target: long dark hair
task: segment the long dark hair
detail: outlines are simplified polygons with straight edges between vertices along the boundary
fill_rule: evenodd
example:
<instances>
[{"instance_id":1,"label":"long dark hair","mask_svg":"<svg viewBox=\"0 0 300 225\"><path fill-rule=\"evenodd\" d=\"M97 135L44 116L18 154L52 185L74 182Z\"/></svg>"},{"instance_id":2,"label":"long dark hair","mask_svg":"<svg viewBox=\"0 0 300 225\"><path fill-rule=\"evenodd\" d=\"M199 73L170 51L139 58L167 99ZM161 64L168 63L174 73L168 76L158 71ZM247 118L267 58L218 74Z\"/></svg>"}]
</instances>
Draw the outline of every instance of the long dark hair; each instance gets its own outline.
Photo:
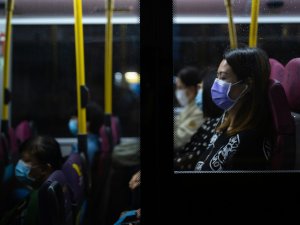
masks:
<instances>
[{"instance_id":1,"label":"long dark hair","mask_svg":"<svg viewBox=\"0 0 300 225\"><path fill-rule=\"evenodd\" d=\"M202 81L202 77L200 77L198 69L194 67L190 66L186 66L178 72L177 76L185 86L189 87L194 86L196 89L198 84L199 83Z\"/></svg>"},{"instance_id":2,"label":"long dark hair","mask_svg":"<svg viewBox=\"0 0 300 225\"><path fill-rule=\"evenodd\" d=\"M267 116L269 111L267 97L267 90L270 73L270 65L268 56L264 51L258 48L250 48L246 47L226 51L223 58L225 59L232 69L239 81L241 80L249 86L246 93L239 101L240 107L239 107L235 117L232 129L226 132L230 135L238 134L241 131L254 128L261 132L265 132L265 128L268 128L270 123ZM227 130L231 121L230 116L225 122L218 127L218 130Z\"/></svg>"}]
</instances>

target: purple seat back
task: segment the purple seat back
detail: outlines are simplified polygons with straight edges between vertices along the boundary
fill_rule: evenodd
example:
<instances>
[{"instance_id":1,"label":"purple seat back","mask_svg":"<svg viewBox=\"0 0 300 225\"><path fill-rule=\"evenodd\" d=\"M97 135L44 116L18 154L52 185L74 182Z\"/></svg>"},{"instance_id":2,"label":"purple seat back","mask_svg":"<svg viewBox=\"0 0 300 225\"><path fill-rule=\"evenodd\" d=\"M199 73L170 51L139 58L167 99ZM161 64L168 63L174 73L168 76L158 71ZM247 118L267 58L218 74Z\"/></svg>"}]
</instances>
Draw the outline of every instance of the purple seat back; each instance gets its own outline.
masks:
<instances>
[{"instance_id":1,"label":"purple seat back","mask_svg":"<svg viewBox=\"0 0 300 225\"><path fill-rule=\"evenodd\" d=\"M99 134L102 142L101 143L101 151L104 155L111 151L112 149L115 145L120 143L120 125L119 120L117 117L113 116L111 116L111 127L109 128L104 125L102 125L99 131ZM112 147L111 145L112 143Z\"/></svg>"},{"instance_id":2,"label":"purple seat back","mask_svg":"<svg viewBox=\"0 0 300 225\"><path fill-rule=\"evenodd\" d=\"M32 136L32 134L29 122L27 121L23 121L16 127L15 131L17 140L18 140L20 144L21 143L23 142Z\"/></svg>"},{"instance_id":3,"label":"purple seat back","mask_svg":"<svg viewBox=\"0 0 300 225\"><path fill-rule=\"evenodd\" d=\"M284 66L278 61L276 59L270 58L269 60L271 67L271 71L270 78L275 79L273 80L278 80L283 86L285 75L284 77L285 70Z\"/></svg>"},{"instance_id":4,"label":"purple seat back","mask_svg":"<svg viewBox=\"0 0 300 225\"><path fill-rule=\"evenodd\" d=\"M299 92L300 86L300 58L294 58L288 62L285 68L285 76L286 78L284 84L287 97L291 111L298 113L300 113L300 90Z\"/></svg>"},{"instance_id":5,"label":"purple seat back","mask_svg":"<svg viewBox=\"0 0 300 225\"><path fill-rule=\"evenodd\" d=\"M281 84L277 80L270 79L269 84L268 97L272 116L273 128L274 145L272 157L271 161L272 165L272 169L294 169L295 165L295 126L293 118L290 112L285 92Z\"/></svg>"},{"instance_id":6,"label":"purple seat back","mask_svg":"<svg viewBox=\"0 0 300 225\"><path fill-rule=\"evenodd\" d=\"M295 121L296 127L296 159L296 169L300 169L300 116L300 90L299 92L300 86L300 58L295 58L291 60L290 60L286 66L285 71L285 75L287 78L285 82L287 96L290 108L291 111Z\"/></svg>"},{"instance_id":7,"label":"purple seat back","mask_svg":"<svg viewBox=\"0 0 300 225\"><path fill-rule=\"evenodd\" d=\"M53 172L41 186L39 190L38 197L39 214L38 216L40 225L69 224L73 221L71 200L69 191L64 173L60 169Z\"/></svg>"},{"instance_id":8,"label":"purple seat back","mask_svg":"<svg viewBox=\"0 0 300 225\"><path fill-rule=\"evenodd\" d=\"M84 199L85 187L82 158L81 158L80 154L76 153L71 153L68 157L64 164L62 168L63 173L65 174L66 180L71 192L71 198L72 204L75 204L79 206L81 205Z\"/></svg>"}]
</instances>

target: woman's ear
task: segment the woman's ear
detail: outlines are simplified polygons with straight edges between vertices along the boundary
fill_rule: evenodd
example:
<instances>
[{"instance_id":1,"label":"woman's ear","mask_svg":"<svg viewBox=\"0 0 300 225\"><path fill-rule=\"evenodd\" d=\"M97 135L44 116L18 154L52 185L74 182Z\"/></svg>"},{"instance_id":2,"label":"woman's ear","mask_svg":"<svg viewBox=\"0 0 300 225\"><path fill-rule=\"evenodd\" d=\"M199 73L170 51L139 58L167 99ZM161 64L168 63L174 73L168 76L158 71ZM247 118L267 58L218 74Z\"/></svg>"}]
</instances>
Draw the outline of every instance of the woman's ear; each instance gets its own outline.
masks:
<instances>
[{"instance_id":1,"label":"woman's ear","mask_svg":"<svg viewBox=\"0 0 300 225\"><path fill-rule=\"evenodd\" d=\"M52 165L48 163L47 162L46 167L48 171L52 171L53 169Z\"/></svg>"},{"instance_id":2,"label":"woman's ear","mask_svg":"<svg viewBox=\"0 0 300 225\"><path fill-rule=\"evenodd\" d=\"M41 171L43 175L51 174L53 172L53 168L51 164L47 163L42 169L42 171Z\"/></svg>"}]
</instances>

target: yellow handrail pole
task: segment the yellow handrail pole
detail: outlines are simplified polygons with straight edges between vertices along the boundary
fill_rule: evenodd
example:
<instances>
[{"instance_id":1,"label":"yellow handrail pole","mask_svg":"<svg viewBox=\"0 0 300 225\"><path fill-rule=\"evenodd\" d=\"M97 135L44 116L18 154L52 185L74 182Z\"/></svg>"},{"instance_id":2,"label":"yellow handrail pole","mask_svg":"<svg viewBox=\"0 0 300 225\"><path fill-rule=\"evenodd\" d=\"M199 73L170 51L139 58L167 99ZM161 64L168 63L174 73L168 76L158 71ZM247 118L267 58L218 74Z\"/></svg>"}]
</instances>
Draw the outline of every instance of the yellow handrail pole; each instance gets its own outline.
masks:
<instances>
[{"instance_id":1,"label":"yellow handrail pole","mask_svg":"<svg viewBox=\"0 0 300 225\"><path fill-rule=\"evenodd\" d=\"M84 39L83 35L82 14L82 0L74 0L74 14L75 22L74 26L75 34L75 41L76 63L76 80L77 102L78 124L78 146L79 152L83 152L86 157L87 146L86 135L87 131L86 124L86 109L83 103L87 99L82 99L83 95L83 92L85 88L85 74L84 51Z\"/></svg>"},{"instance_id":2,"label":"yellow handrail pole","mask_svg":"<svg viewBox=\"0 0 300 225\"><path fill-rule=\"evenodd\" d=\"M232 9L231 4L231 0L224 0L224 2L226 9L227 14L229 22L228 25L229 35L230 41L230 45L231 49L237 48L237 38L235 26L233 22Z\"/></svg>"},{"instance_id":3,"label":"yellow handrail pole","mask_svg":"<svg viewBox=\"0 0 300 225\"><path fill-rule=\"evenodd\" d=\"M9 107L10 95L9 87L10 75L9 71L10 63L11 42L11 32L12 28L11 23L11 19L13 15L14 5L14 0L9 0L7 1L6 10L6 24L5 39L4 58L3 79L3 102L2 115L2 119L1 128L2 132L7 133L8 131Z\"/></svg>"},{"instance_id":4,"label":"yellow handrail pole","mask_svg":"<svg viewBox=\"0 0 300 225\"><path fill-rule=\"evenodd\" d=\"M257 43L257 38L258 22L259 8L260 4L260 0L252 0L251 15L250 33L249 34L249 47L256 47Z\"/></svg>"},{"instance_id":5,"label":"yellow handrail pole","mask_svg":"<svg viewBox=\"0 0 300 225\"><path fill-rule=\"evenodd\" d=\"M112 50L113 44L112 46L113 33L113 29L112 22L111 22L113 14L114 6L114 0L107 0L106 11L107 22L105 28L105 61L104 66L105 64L105 70L104 87L105 91L104 95L105 99L104 106L105 114L112 114Z\"/></svg>"}]
</instances>

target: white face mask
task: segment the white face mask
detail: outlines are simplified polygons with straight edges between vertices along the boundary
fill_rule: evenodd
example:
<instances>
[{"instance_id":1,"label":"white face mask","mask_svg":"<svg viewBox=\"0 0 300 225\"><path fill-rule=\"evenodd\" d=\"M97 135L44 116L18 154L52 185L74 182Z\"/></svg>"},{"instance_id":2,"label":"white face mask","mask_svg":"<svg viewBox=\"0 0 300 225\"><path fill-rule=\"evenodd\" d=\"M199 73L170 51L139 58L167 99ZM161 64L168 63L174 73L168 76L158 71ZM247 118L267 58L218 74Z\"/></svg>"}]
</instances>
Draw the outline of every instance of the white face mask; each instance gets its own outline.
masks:
<instances>
[{"instance_id":1,"label":"white face mask","mask_svg":"<svg viewBox=\"0 0 300 225\"><path fill-rule=\"evenodd\" d=\"M176 97L179 103L182 107L185 107L187 104L188 106L189 100L187 96L185 90L176 90Z\"/></svg>"},{"instance_id":2,"label":"white face mask","mask_svg":"<svg viewBox=\"0 0 300 225\"><path fill-rule=\"evenodd\" d=\"M196 97L195 98L195 102L196 104L200 110L203 110L203 90L202 88L198 90L197 93Z\"/></svg>"}]
</instances>

